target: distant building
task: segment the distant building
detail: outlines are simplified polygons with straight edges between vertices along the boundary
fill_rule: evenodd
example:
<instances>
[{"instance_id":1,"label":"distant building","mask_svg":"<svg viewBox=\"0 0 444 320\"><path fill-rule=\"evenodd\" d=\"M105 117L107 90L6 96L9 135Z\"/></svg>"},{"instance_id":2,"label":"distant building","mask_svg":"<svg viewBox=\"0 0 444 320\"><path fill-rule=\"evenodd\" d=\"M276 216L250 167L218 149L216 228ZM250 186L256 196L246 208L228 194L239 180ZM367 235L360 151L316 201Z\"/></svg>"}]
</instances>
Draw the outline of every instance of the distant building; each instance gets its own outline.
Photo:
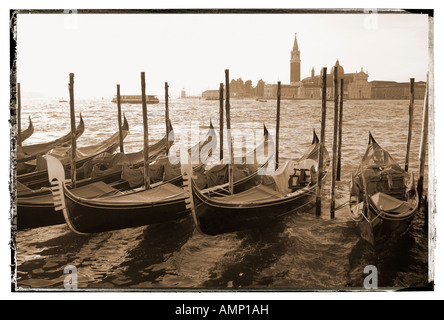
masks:
<instances>
[{"instance_id":1,"label":"distant building","mask_svg":"<svg viewBox=\"0 0 444 320\"><path fill-rule=\"evenodd\" d=\"M301 66L300 51L298 45L297 39L297 35L295 32L295 37L294 41L293 50L291 51L290 70L290 85L294 86L298 85L301 80Z\"/></svg>"},{"instance_id":2,"label":"distant building","mask_svg":"<svg viewBox=\"0 0 444 320\"><path fill-rule=\"evenodd\" d=\"M334 68L337 67L338 71L338 82L343 78L344 88L344 99L409 99L409 82L404 82L400 83L392 81L368 81L369 76L368 72L364 72L362 67L359 72L347 73L346 74L338 59L327 75L327 99L334 99ZM321 75L322 71L317 76L313 67L311 71L311 76L301 80L301 53L297 39L296 32L291 52L290 67L290 84L281 84L281 99L321 99L322 79ZM276 98L277 94L277 84L266 84L263 80L259 80L256 87L252 87L252 83L249 79L244 83L240 77L239 79L230 81L230 97L240 99L253 97L266 98ZM417 82L415 85L415 99L423 99L425 92L425 82ZM208 90L201 94L203 98L213 100L219 99L219 90Z\"/></svg>"},{"instance_id":3,"label":"distant building","mask_svg":"<svg viewBox=\"0 0 444 320\"><path fill-rule=\"evenodd\" d=\"M339 60L337 60L335 66L332 67L329 74L327 74L327 99L332 99L334 96L334 68L337 67L338 71L338 79L344 79L344 98L349 99L371 99L371 86L368 82L368 73L365 73L361 67L361 72L349 73L345 73L344 68L340 65ZM311 77L304 78L302 81L301 98L312 99L321 99L321 93L322 79L321 75L316 76L313 67Z\"/></svg>"},{"instance_id":4,"label":"distant building","mask_svg":"<svg viewBox=\"0 0 444 320\"><path fill-rule=\"evenodd\" d=\"M185 89L182 89L181 93L181 97L182 99L186 98L186 93Z\"/></svg>"},{"instance_id":5,"label":"distant building","mask_svg":"<svg viewBox=\"0 0 444 320\"><path fill-rule=\"evenodd\" d=\"M207 100L219 100L219 90L207 90L202 93L202 98L206 99Z\"/></svg>"},{"instance_id":6,"label":"distant building","mask_svg":"<svg viewBox=\"0 0 444 320\"><path fill-rule=\"evenodd\" d=\"M404 82L400 83L392 81L370 81L371 89L371 99L409 99L410 83L408 82ZM425 94L426 87L426 83L421 81L415 83L414 92L415 99L423 99Z\"/></svg>"}]
</instances>

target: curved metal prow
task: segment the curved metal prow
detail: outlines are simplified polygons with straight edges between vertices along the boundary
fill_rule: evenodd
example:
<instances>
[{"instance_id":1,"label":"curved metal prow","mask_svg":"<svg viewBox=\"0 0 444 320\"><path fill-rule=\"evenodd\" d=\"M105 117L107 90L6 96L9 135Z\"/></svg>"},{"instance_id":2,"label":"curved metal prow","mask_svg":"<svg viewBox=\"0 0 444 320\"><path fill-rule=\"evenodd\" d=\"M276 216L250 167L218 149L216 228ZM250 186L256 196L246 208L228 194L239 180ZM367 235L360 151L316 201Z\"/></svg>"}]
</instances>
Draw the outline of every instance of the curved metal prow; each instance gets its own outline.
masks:
<instances>
[{"instance_id":1,"label":"curved metal prow","mask_svg":"<svg viewBox=\"0 0 444 320\"><path fill-rule=\"evenodd\" d=\"M78 234L84 234L77 231L71 223L68 214L66 206L64 190L65 186L65 173L64 168L61 162L56 158L52 156L48 155L47 158L48 171L49 181L51 184L51 191L53 196L54 206L54 211L62 211L65 221L70 229L74 232Z\"/></svg>"},{"instance_id":2,"label":"curved metal prow","mask_svg":"<svg viewBox=\"0 0 444 320\"><path fill-rule=\"evenodd\" d=\"M191 163L188 156L188 164L182 161L180 162L182 163L181 167L183 182L183 188L185 192L185 199L186 209L190 210L192 214L194 223L197 230L200 234L205 235L200 228L199 222L196 214L192 186L192 179L198 178L193 175L193 171Z\"/></svg>"}]
</instances>

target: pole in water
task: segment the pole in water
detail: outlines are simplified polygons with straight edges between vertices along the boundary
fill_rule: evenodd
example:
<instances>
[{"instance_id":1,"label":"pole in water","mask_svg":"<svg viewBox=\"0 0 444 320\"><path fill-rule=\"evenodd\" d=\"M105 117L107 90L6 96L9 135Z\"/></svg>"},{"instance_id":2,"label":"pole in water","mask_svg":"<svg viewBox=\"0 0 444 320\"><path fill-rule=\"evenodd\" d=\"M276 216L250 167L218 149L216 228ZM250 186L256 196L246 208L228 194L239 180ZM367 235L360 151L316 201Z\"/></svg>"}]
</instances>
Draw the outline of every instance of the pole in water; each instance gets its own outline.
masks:
<instances>
[{"instance_id":1,"label":"pole in water","mask_svg":"<svg viewBox=\"0 0 444 320\"><path fill-rule=\"evenodd\" d=\"M224 159L223 158L223 139L224 119L224 108L223 101L224 99L223 94L224 92L223 83L220 83L219 94L219 103L220 101L219 110L219 123L220 147L220 160Z\"/></svg>"},{"instance_id":2,"label":"pole in water","mask_svg":"<svg viewBox=\"0 0 444 320\"><path fill-rule=\"evenodd\" d=\"M71 131L71 158L70 160L71 172L72 188L76 188L76 130L75 121L74 98L74 74L70 72L69 77L69 85L70 105L70 109Z\"/></svg>"},{"instance_id":3,"label":"pole in water","mask_svg":"<svg viewBox=\"0 0 444 320\"><path fill-rule=\"evenodd\" d=\"M422 124L421 140L420 144L419 163L419 176L417 185L418 197L418 201L422 202L423 191L424 175L425 167L426 149L427 145L428 123L428 95L429 91L428 78L427 74L427 81L425 94L424 99L424 104Z\"/></svg>"},{"instance_id":4,"label":"pole in water","mask_svg":"<svg viewBox=\"0 0 444 320\"><path fill-rule=\"evenodd\" d=\"M227 135L228 147L230 158L228 167L229 171L229 186L230 194L234 193L233 187L234 181L233 182L234 176L234 169L233 171L234 161L233 148L231 132L231 117L230 113L229 92L229 70L227 69L225 70L226 90L226 113L227 131Z\"/></svg>"},{"instance_id":5,"label":"pole in water","mask_svg":"<svg viewBox=\"0 0 444 320\"><path fill-rule=\"evenodd\" d=\"M316 216L319 217L321 216L321 205L322 205L321 201L322 181L324 169L323 156L324 147L325 141L325 135L326 113L326 106L327 96L326 98L327 90L327 69L325 66L322 70L322 92L321 115L321 135L319 144L318 159L317 187L316 190Z\"/></svg>"},{"instance_id":6,"label":"pole in water","mask_svg":"<svg viewBox=\"0 0 444 320\"><path fill-rule=\"evenodd\" d=\"M339 181L341 180L341 160L342 152L341 154L342 144L342 134L343 114L343 102L344 84L344 80L342 77L340 80L340 92L339 109L338 138L338 150L337 169L337 173L336 180Z\"/></svg>"},{"instance_id":7,"label":"pole in water","mask_svg":"<svg viewBox=\"0 0 444 320\"><path fill-rule=\"evenodd\" d=\"M275 161L275 170L279 169L278 168L279 162L279 140L280 120L280 110L281 90L281 83L282 82L278 81L277 86L277 105L276 124L276 142Z\"/></svg>"},{"instance_id":8,"label":"pole in water","mask_svg":"<svg viewBox=\"0 0 444 320\"><path fill-rule=\"evenodd\" d=\"M119 138L120 152L123 153L124 153L123 139L122 124L121 105L120 88L120 84L117 84L117 94L116 101L117 99L118 117L118 122Z\"/></svg>"},{"instance_id":9,"label":"pole in water","mask_svg":"<svg viewBox=\"0 0 444 320\"><path fill-rule=\"evenodd\" d=\"M165 112L166 130L167 138L166 153L168 156L169 152L170 144L169 137L170 131L169 120L169 107L168 103L169 97L169 87L168 82L165 82Z\"/></svg>"},{"instance_id":10,"label":"pole in water","mask_svg":"<svg viewBox=\"0 0 444 320\"><path fill-rule=\"evenodd\" d=\"M21 92L20 83L17 83L17 122L18 128L17 126L18 134L17 138L19 147L20 146L22 146L22 138L21 133L22 135L21 128Z\"/></svg>"},{"instance_id":11,"label":"pole in water","mask_svg":"<svg viewBox=\"0 0 444 320\"><path fill-rule=\"evenodd\" d=\"M336 172L337 157L338 125L338 112L339 114L338 95L339 91L338 84L338 67L334 66L334 80L333 78L334 85L334 132L333 136L332 157L333 157L332 161L331 180L330 199L331 203L330 208L330 217L331 219L335 218L335 194Z\"/></svg>"},{"instance_id":12,"label":"pole in water","mask_svg":"<svg viewBox=\"0 0 444 320\"><path fill-rule=\"evenodd\" d=\"M405 171L408 172L409 166L409 156L411 143L413 126L414 101L414 92L415 80L414 78L410 78L409 96L410 100L409 105L409 122L408 129L407 146L406 150L405 167Z\"/></svg>"},{"instance_id":13,"label":"pole in water","mask_svg":"<svg viewBox=\"0 0 444 320\"><path fill-rule=\"evenodd\" d=\"M149 163L149 159L148 130L147 107L146 98L146 96L145 72L141 72L141 80L142 102L143 119L144 139L144 146L143 150L144 156L144 181L145 189L149 189L150 187Z\"/></svg>"}]
</instances>

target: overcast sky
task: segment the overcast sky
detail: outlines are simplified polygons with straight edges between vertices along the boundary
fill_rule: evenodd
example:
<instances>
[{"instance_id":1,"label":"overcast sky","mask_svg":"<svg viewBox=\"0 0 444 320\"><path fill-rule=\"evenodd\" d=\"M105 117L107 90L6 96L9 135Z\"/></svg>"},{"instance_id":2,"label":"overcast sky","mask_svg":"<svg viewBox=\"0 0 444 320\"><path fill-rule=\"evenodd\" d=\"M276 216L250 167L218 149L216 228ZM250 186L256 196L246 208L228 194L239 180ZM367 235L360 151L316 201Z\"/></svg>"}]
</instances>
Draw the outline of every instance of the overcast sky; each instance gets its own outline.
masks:
<instances>
[{"instance_id":1,"label":"overcast sky","mask_svg":"<svg viewBox=\"0 0 444 320\"><path fill-rule=\"evenodd\" d=\"M332 68L337 58L348 73L358 71L362 68L369 74L369 81L376 80L408 81L412 76L418 80L425 80L428 66L428 23L426 15L412 14L196 14L19 14L17 23L18 53L18 80L21 84L23 92L39 92L52 97L68 97L67 85L70 71L75 73L75 92L77 97L112 97L115 93L117 83L121 84L121 94L140 94L140 71L146 71L148 93L163 96L165 82L169 83L171 97L178 96L183 87L191 95L200 95L203 90L219 88L219 82L224 82L224 69L230 69L230 78L252 80L254 85L261 79L268 83L289 83L290 71L290 55L296 31L301 54L301 78L309 76L313 66L317 75L322 67Z\"/></svg>"}]
</instances>

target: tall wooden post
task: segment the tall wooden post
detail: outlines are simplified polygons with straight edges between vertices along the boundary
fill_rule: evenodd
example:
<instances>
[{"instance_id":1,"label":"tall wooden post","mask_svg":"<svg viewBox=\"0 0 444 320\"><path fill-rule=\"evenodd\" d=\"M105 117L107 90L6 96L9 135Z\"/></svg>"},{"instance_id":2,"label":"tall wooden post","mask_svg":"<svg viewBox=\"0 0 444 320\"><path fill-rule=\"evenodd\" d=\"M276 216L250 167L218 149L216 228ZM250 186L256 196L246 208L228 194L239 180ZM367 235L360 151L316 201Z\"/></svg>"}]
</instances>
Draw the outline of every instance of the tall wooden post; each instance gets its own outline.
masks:
<instances>
[{"instance_id":1,"label":"tall wooden post","mask_svg":"<svg viewBox=\"0 0 444 320\"><path fill-rule=\"evenodd\" d=\"M427 77L427 81L425 94L424 99L424 104L422 124L422 129L420 146L419 161L419 176L417 186L418 195L419 197L419 201L422 201L423 191L424 176L425 166L426 150L427 146L428 124L428 94L429 90L428 85L428 74Z\"/></svg>"},{"instance_id":2,"label":"tall wooden post","mask_svg":"<svg viewBox=\"0 0 444 320\"><path fill-rule=\"evenodd\" d=\"M405 171L408 172L409 166L409 156L411 143L413 126L414 101L414 92L415 80L414 78L410 78L409 96L410 100L409 105L409 115L408 134L406 151L405 166Z\"/></svg>"},{"instance_id":3,"label":"tall wooden post","mask_svg":"<svg viewBox=\"0 0 444 320\"><path fill-rule=\"evenodd\" d=\"M21 128L21 92L20 83L17 83L17 119L18 129L17 127L18 133L17 139L18 141L18 145L21 146L22 146L22 138L21 133L22 135Z\"/></svg>"},{"instance_id":4,"label":"tall wooden post","mask_svg":"<svg viewBox=\"0 0 444 320\"><path fill-rule=\"evenodd\" d=\"M141 80L142 102L143 119L144 141L144 146L143 150L144 156L144 184L146 189L150 188L149 162L149 147L148 140L149 142L148 129L147 108L146 95L145 72L141 72Z\"/></svg>"},{"instance_id":5,"label":"tall wooden post","mask_svg":"<svg viewBox=\"0 0 444 320\"><path fill-rule=\"evenodd\" d=\"M168 155L169 153L170 143L168 139L170 131L169 120L169 107L168 103L169 97L169 86L167 82L165 82L165 115L166 127L167 141L166 154Z\"/></svg>"},{"instance_id":6,"label":"tall wooden post","mask_svg":"<svg viewBox=\"0 0 444 320\"><path fill-rule=\"evenodd\" d=\"M223 158L223 137L224 121L223 116L224 118L224 108L223 103L224 99L223 95L224 91L223 83L220 83L219 94L219 100L220 104L219 109L219 123L220 147L220 160L224 159Z\"/></svg>"},{"instance_id":7,"label":"tall wooden post","mask_svg":"<svg viewBox=\"0 0 444 320\"><path fill-rule=\"evenodd\" d=\"M120 84L117 84L117 99L118 117L118 122L119 138L120 152L123 153L124 153L123 139L122 124L121 105L120 88Z\"/></svg>"},{"instance_id":8,"label":"tall wooden post","mask_svg":"<svg viewBox=\"0 0 444 320\"><path fill-rule=\"evenodd\" d=\"M74 74L70 72L69 77L69 85L70 105L70 109L71 131L71 157L70 162L71 168L71 172L72 188L76 188L76 127L75 123L74 94Z\"/></svg>"},{"instance_id":9,"label":"tall wooden post","mask_svg":"<svg viewBox=\"0 0 444 320\"><path fill-rule=\"evenodd\" d=\"M339 109L339 113L338 134L338 150L337 169L337 173L336 180L339 181L341 180L341 161L342 151L341 153L342 145L342 135L343 115L343 102L344 84L344 80L342 77L340 80L340 94Z\"/></svg>"},{"instance_id":10,"label":"tall wooden post","mask_svg":"<svg viewBox=\"0 0 444 320\"><path fill-rule=\"evenodd\" d=\"M319 217L321 216L321 203L322 180L324 168L323 158L323 154L325 142L325 133L326 117L327 85L327 68L324 67L322 71L322 94L321 117L321 134L319 146L318 157L318 171L317 178L316 201L316 216Z\"/></svg>"},{"instance_id":11,"label":"tall wooden post","mask_svg":"<svg viewBox=\"0 0 444 320\"><path fill-rule=\"evenodd\" d=\"M332 220L335 216L335 194L336 172L337 157L338 125L338 115L339 111L338 100L338 69L335 65L334 70L334 80L333 78L334 84L334 132L333 136L332 157L331 183L330 196L330 202L331 200L330 209L330 216Z\"/></svg>"},{"instance_id":12,"label":"tall wooden post","mask_svg":"<svg viewBox=\"0 0 444 320\"><path fill-rule=\"evenodd\" d=\"M230 113L229 92L229 70L227 69L225 70L226 90L226 114L227 130L227 134L228 148L230 157L229 164L228 169L229 167L229 188L230 194L234 193L233 187L234 181L234 158L233 151L234 153L233 146L231 132L231 117Z\"/></svg>"},{"instance_id":13,"label":"tall wooden post","mask_svg":"<svg viewBox=\"0 0 444 320\"><path fill-rule=\"evenodd\" d=\"M280 120L280 110L281 90L281 83L282 82L278 81L277 86L277 106L276 125L276 142L275 161L275 170L279 169L278 168L279 162L279 140Z\"/></svg>"}]
</instances>

